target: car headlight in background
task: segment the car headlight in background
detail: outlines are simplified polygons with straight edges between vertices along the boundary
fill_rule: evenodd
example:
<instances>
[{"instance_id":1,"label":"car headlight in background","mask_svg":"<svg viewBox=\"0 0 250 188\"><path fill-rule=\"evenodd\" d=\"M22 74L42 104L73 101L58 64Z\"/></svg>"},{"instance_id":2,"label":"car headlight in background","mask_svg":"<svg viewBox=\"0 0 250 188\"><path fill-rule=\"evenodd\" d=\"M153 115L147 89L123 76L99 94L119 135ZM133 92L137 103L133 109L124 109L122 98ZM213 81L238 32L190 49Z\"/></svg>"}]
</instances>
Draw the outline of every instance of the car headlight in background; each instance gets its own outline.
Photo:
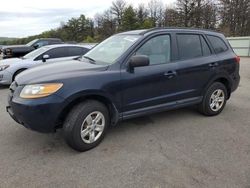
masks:
<instances>
[{"instance_id":1,"label":"car headlight in background","mask_svg":"<svg viewBox=\"0 0 250 188\"><path fill-rule=\"evenodd\" d=\"M8 65L0 65L0 71L2 71L8 68L10 66Z\"/></svg>"},{"instance_id":2,"label":"car headlight in background","mask_svg":"<svg viewBox=\"0 0 250 188\"><path fill-rule=\"evenodd\" d=\"M46 97L53 94L59 90L63 85L64 84L58 83L49 83L47 84L42 84L26 85L22 90L20 94L20 97L26 99L34 99L39 98Z\"/></svg>"},{"instance_id":3,"label":"car headlight in background","mask_svg":"<svg viewBox=\"0 0 250 188\"><path fill-rule=\"evenodd\" d=\"M11 55L12 53L12 49L9 49L9 48L5 50L5 52L7 55Z\"/></svg>"}]
</instances>

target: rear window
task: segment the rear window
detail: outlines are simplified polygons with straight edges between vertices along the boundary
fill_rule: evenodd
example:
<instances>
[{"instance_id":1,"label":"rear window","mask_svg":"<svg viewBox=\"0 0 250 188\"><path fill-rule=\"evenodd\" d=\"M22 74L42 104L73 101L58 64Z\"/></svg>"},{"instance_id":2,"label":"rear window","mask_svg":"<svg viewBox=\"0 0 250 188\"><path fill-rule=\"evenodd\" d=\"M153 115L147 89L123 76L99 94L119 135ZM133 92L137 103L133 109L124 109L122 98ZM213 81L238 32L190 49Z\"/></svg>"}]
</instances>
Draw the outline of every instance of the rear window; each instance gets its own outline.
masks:
<instances>
[{"instance_id":1,"label":"rear window","mask_svg":"<svg viewBox=\"0 0 250 188\"><path fill-rule=\"evenodd\" d=\"M216 36L214 36L208 35L208 37L207 35L208 39L210 42L212 46L213 47L216 54L221 53L227 51L228 48L224 41L220 38Z\"/></svg>"},{"instance_id":2,"label":"rear window","mask_svg":"<svg viewBox=\"0 0 250 188\"><path fill-rule=\"evenodd\" d=\"M179 52L179 56L181 60L190 59L203 56L202 55L202 49L200 40L200 36L195 34L178 34L177 36L177 40Z\"/></svg>"}]
</instances>

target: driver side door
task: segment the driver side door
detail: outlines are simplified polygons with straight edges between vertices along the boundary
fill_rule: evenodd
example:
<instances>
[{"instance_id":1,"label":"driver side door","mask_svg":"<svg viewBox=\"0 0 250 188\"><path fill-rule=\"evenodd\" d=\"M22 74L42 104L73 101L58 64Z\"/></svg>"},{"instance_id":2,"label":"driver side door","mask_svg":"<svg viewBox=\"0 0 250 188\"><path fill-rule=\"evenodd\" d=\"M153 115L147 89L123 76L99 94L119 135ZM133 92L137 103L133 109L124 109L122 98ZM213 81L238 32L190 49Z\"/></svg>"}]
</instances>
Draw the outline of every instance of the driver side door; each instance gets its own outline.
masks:
<instances>
[{"instance_id":1,"label":"driver side door","mask_svg":"<svg viewBox=\"0 0 250 188\"><path fill-rule=\"evenodd\" d=\"M153 37L149 39L137 49L134 55L145 55L149 57L150 62L149 66L139 67L135 67L133 72L128 71L126 68L121 71L122 89L123 115L125 119L128 117L135 116L138 114L146 113L147 111L154 110L161 106L172 101L177 100L177 95L175 95L176 87L176 64L171 61L171 50L172 52L171 35L169 34L162 34Z\"/></svg>"}]
</instances>

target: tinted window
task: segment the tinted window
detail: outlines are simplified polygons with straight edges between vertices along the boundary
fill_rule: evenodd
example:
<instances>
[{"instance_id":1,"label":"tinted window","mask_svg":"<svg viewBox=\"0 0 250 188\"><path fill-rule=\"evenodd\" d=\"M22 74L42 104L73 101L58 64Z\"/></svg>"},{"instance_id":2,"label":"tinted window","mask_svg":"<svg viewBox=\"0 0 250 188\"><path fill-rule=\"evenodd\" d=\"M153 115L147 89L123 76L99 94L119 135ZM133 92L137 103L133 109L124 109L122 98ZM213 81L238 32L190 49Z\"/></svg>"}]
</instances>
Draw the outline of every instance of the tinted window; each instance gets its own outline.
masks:
<instances>
[{"instance_id":1,"label":"tinted window","mask_svg":"<svg viewBox=\"0 0 250 188\"><path fill-rule=\"evenodd\" d=\"M68 56L68 52L67 47L58 47L60 48L55 48L50 50L47 52L44 53L48 55L49 55L50 59L57 58L66 57Z\"/></svg>"},{"instance_id":2,"label":"tinted window","mask_svg":"<svg viewBox=\"0 0 250 188\"><path fill-rule=\"evenodd\" d=\"M211 51L207 43L203 37L202 36L200 37L202 46L203 56L206 56L211 55Z\"/></svg>"},{"instance_id":3,"label":"tinted window","mask_svg":"<svg viewBox=\"0 0 250 188\"><path fill-rule=\"evenodd\" d=\"M50 40L49 42L48 40L49 44L58 44L63 43L59 40Z\"/></svg>"},{"instance_id":4,"label":"tinted window","mask_svg":"<svg viewBox=\"0 0 250 188\"><path fill-rule=\"evenodd\" d=\"M179 52L179 55L180 59L189 59L199 57L203 56L202 55L202 51L200 39L199 35L185 34L178 34L177 36L177 40Z\"/></svg>"},{"instance_id":5,"label":"tinted window","mask_svg":"<svg viewBox=\"0 0 250 188\"><path fill-rule=\"evenodd\" d=\"M210 42L214 49L215 53L220 53L226 51L228 50L226 49L228 49L226 45L221 38L214 36L209 35L207 36Z\"/></svg>"},{"instance_id":6,"label":"tinted window","mask_svg":"<svg viewBox=\"0 0 250 188\"><path fill-rule=\"evenodd\" d=\"M68 50L69 57L70 56L79 56L84 55L87 51L87 49L78 47L70 47Z\"/></svg>"},{"instance_id":7,"label":"tinted window","mask_svg":"<svg viewBox=\"0 0 250 188\"><path fill-rule=\"evenodd\" d=\"M47 51L42 54L35 59L36 60L42 60L42 58L45 54L48 55L49 55L50 59L65 57L68 57L68 47L57 47L59 48L55 48Z\"/></svg>"},{"instance_id":8,"label":"tinted window","mask_svg":"<svg viewBox=\"0 0 250 188\"><path fill-rule=\"evenodd\" d=\"M153 38L146 42L136 53L138 55L144 55L148 56L150 60L150 64L161 64L170 62L170 36L168 35L162 35Z\"/></svg>"},{"instance_id":9,"label":"tinted window","mask_svg":"<svg viewBox=\"0 0 250 188\"><path fill-rule=\"evenodd\" d=\"M43 46L45 46L49 44L49 42L47 41L40 41L34 44L38 46L38 48L39 48Z\"/></svg>"}]
</instances>

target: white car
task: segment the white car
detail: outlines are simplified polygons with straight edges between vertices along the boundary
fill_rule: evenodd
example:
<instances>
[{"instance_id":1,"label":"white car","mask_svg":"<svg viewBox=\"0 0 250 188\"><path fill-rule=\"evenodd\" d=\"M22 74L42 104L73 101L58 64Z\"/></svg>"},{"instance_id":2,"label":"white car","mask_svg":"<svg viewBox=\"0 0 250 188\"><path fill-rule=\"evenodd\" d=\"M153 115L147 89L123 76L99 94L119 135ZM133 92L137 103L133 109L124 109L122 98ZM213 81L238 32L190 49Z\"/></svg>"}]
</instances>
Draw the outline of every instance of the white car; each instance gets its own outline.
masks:
<instances>
[{"instance_id":1,"label":"white car","mask_svg":"<svg viewBox=\"0 0 250 188\"><path fill-rule=\"evenodd\" d=\"M45 46L31 52L21 58L13 58L2 60L0 60L0 84L3 85L10 85L14 80L17 75L23 71L32 67L44 64L70 60L74 59L83 55L90 50L92 46L88 45L81 45L61 44L57 44L59 45L55 45Z\"/></svg>"}]
</instances>

